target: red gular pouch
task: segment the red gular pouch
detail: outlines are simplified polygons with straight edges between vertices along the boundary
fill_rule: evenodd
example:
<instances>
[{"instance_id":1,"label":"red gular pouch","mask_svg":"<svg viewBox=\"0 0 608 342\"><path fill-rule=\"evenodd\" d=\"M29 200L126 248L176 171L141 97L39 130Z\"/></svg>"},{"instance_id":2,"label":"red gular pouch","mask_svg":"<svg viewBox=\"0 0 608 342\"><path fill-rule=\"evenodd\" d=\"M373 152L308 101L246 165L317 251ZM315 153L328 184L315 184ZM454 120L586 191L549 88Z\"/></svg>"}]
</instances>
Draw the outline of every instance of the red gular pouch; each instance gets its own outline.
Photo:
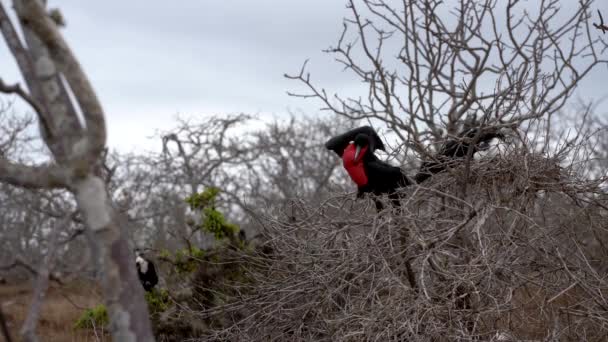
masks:
<instances>
[{"instance_id":1,"label":"red gular pouch","mask_svg":"<svg viewBox=\"0 0 608 342\"><path fill-rule=\"evenodd\" d=\"M346 170L353 181L360 187L366 186L368 182L368 178L366 174L363 161L363 157L368 147L362 147L357 160L355 160L356 146L352 143L347 146L342 155L343 165Z\"/></svg>"}]
</instances>

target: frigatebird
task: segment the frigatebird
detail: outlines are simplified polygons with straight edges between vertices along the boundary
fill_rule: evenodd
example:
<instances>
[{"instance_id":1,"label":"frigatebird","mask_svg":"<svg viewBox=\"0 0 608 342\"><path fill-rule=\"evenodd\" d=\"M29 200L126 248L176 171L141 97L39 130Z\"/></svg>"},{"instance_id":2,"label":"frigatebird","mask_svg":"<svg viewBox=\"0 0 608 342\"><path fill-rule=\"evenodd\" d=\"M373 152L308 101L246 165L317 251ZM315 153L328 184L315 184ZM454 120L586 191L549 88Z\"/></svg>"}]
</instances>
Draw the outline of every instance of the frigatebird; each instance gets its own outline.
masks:
<instances>
[{"instance_id":1,"label":"frigatebird","mask_svg":"<svg viewBox=\"0 0 608 342\"><path fill-rule=\"evenodd\" d=\"M385 150L384 144L372 127L364 126L349 131L333 138L326 142L325 147L329 150L333 151L342 158L344 167L353 181L357 184L358 188L357 198L361 198L366 193L377 195L388 194L394 206L400 206L397 189L413 184L399 167L393 166L378 159L375 154L376 150ZM476 127L461 133L457 139L453 139L446 142L437 155L431 160L423 162L415 178L416 183L421 183L433 175L445 170L448 162L466 157L472 147L474 153L479 150L479 146L495 138L504 138L504 135L495 129L486 129L480 133ZM375 198L376 207L379 212L383 207L381 202Z\"/></svg>"},{"instance_id":2,"label":"frigatebird","mask_svg":"<svg viewBox=\"0 0 608 342\"><path fill-rule=\"evenodd\" d=\"M421 165L419 171L414 178L417 183L421 183L435 174L445 170L447 166L455 161L463 159L468 155L471 148L473 149L472 153L474 154L480 150L487 143L496 138L503 140L505 138L504 134L497 128L490 127L484 129L480 132L479 128L472 128L460 133L456 139L452 139L447 141L436 155L430 160L424 161Z\"/></svg>"},{"instance_id":3,"label":"frigatebird","mask_svg":"<svg viewBox=\"0 0 608 342\"><path fill-rule=\"evenodd\" d=\"M383 142L373 128L369 126L364 126L357 128L353 129L343 134L334 137L329 140L325 143L325 146L328 150L333 151L339 156L342 157L344 151L348 146L352 142L354 142L355 138L358 134L362 134L369 137L369 142L371 146L371 152L373 153L376 149L380 150L385 151L385 148Z\"/></svg>"},{"instance_id":4,"label":"frigatebird","mask_svg":"<svg viewBox=\"0 0 608 342\"><path fill-rule=\"evenodd\" d=\"M388 194L392 201L393 205L398 206L399 202L397 193L397 189L411 184L407 177L400 168L391 165L378 159L374 153L377 150L384 150L384 145L379 137L372 127L364 126L347 132L331 139L325 144L326 148L333 151L342 158L344 167L353 181L357 184L358 188L357 198L361 198L366 193L371 193L375 195ZM378 211L382 210L383 206L379 200L375 199L375 204Z\"/></svg>"},{"instance_id":5,"label":"frigatebird","mask_svg":"<svg viewBox=\"0 0 608 342\"><path fill-rule=\"evenodd\" d=\"M136 266L139 279L146 292L150 292L158 282L158 276L156 272L156 269L152 261L146 258L141 254L137 251L136 258Z\"/></svg>"}]
</instances>

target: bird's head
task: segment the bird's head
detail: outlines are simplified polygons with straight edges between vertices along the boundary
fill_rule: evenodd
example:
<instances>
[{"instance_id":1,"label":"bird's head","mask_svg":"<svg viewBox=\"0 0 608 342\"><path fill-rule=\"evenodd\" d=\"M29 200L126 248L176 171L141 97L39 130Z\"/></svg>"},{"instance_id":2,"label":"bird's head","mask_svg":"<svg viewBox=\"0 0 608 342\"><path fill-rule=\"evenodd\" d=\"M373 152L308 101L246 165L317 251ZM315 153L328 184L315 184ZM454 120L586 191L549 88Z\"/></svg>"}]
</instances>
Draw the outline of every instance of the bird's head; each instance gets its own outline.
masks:
<instances>
[{"instance_id":1,"label":"bird's head","mask_svg":"<svg viewBox=\"0 0 608 342\"><path fill-rule=\"evenodd\" d=\"M369 136L363 133L358 133L354 140L349 143L354 145L356 149L354 157L354 161L357 163L360 159L364 157L365 153L369 150L373 150L373 143Z\"/></svg>"},{"instance_id":2,"label":"bird's head","mask_svg":"<svg viewBox=\"0 0 608 342\"><path fill-rule=\"evenodd\" d=\"M342 134L333 137L326 142L325 146L328 150L333 151L339 156L343 157L344 150L354 143L356 137L361 134L368 137L367 139L369 142L371 150L369 151L373 154L376 149L385 150L383 142L373 128L369 126L363 126L351 130Z\"/></svg>"},{"instance_id":3,"label":"bird's head","mask_svg":"<svg viewBox=\"0 0 608 342\"><path fill-rule=\"evenodd\" d=\"M147 271L148 267L148 263L141 255L137 255L136 258L136 264L137 268L140 272L145 274Z\"/></svg>"}]
</instances>

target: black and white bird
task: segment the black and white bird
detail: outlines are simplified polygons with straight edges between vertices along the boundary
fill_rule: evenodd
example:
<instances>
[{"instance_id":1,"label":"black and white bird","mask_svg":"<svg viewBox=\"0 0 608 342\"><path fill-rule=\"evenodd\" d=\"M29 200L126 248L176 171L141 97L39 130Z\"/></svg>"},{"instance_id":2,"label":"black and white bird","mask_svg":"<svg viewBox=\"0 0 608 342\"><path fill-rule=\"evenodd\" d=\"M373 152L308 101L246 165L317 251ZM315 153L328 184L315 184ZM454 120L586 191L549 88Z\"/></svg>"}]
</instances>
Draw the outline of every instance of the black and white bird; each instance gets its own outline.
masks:
<instances>
[{"instance_id":1,"label":"black and white bird","mask_svg":"<svg viewBox=\"0 0 608 342\"><path fill-rule=\"evenodd\" d=\"M154 264L150 260L145 258L138 252L136 255L136 259L135 261L139 279L146 292L147 291L151 291L158 282L158 276Z\"/></svg>"}]
</instances>

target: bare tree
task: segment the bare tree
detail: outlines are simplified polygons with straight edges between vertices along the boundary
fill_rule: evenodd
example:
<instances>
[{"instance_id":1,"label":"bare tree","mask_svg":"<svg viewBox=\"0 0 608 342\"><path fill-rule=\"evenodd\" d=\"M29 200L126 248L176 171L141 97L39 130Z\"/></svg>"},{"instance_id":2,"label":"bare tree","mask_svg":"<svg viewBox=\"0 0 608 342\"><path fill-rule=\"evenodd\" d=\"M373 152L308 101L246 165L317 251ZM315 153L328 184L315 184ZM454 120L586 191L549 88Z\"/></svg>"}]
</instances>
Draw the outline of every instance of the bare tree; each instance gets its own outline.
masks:
<instances>
[{"instance_id":1,"label":"bare tree","mask_svg":"<svg viewBox=\"0 0 608 342\"><path fill-rule=\"evenodd\" d=\"M254 147L259 157L245 176L241 178L241 183L248 184L245 194L249 205L259 213L274 215L280 214L284 217L292 217L296 216L294 201L304 201L308 203L320 203L336 192L346 192L350 181L339 167L340 163L323 145L327 138L338 134L353 127L351 121L342 119L337 120L324 117L316 118L295 118L292 113L291 119L284 121L276 121L268 124L263 128L254 133Z\"/></svg>"},{"instance_id":2,"label":"bare tree","mask_svg":"<svg viewBox=\"0 0 608 342\"><path fill-rule=\"evenodd\" d=\"M15 94L33 109L38 118L42 138L54 158L45 164L30 165L12 161L0 155L0 181L16 186L35 189L65 189L72 193L85 221L95 264L100 267L103 291L111 322L110 330L116 340L134 340L149 341L153 340L148 314L141 287L137 280L123 222L111 204L100 169L99 159L104 150L106 141L106 130L103 110L85 73L59 31L57 24L47 12L43 0L14 0L13 5L26 42L21 41L3 6L0 3L0 29L9 48L16 60L29 92L18 85L10 86L0 81L0 90L5 93ZM27 334L23 337L35 341L35 335ZM71 101L69 93L73 95L75 102Z\"/></svg>"},{"instance_id":3,"label":"bare tree","mask_svg":"<svg viewBox=\"0 0 608 342\"><path fill-rule=\"evenodd\" d=\"M350 127L350 123L345 120L312 119L292 117L284 121L274 121L254 130L246 125L255 119L244 115L222 117L214 116L195 121L181 121L176 128L161 133L163 151L161 156L150 156L142 163L147 164L148 180L155 185L150 191L159 195L145 196L146 200L162 196L164 208L173 207L177 209L169 219L175 220L174 226L186 226L187 209L183 199L206 188L215 187L221 190L219 203L223 212L232 220L247 226L252 212L269 214L274 210L285 210L289 201L300 200L319 202L328 196L332 191L345 189L345 178L335 171L338 162L321 146L326 138ZM194 233L187 229L181 228L180 241Z\"/></svg>"},{"instance_id":4,"label":"bare tree","mask_svg":"<svg viewBox=\"0 0 608 342\"><path fill-rule=\"evenodd\" d=\"M424 156L427 144L441 142L447 135L456 136L465 117L472 116L481 119L479 124L496 128L517 126L526 121L548 117L562 108L580 81L597 67L608 62L604 54L608 46L605 40L592 29L591 16L593 0L586 0L566 5L557 1L542 1L526 3L517 0L501 1L462 0L455 6L448 2L433 0L393 2L381 0L348 0L350 14L344 21L344 30L336 45L326 50L367 87L363 96L331 94L315 84L304 66L298 74L286 76L300 81L309 91L292 95L320 100L326 110L356 120L371 119L383 122L409 147Z\"/></svg>"},{"instance_id":5,"label":"bare tree","mask_svg":"<svg viewBox=\"0 0 608 342\"><path fill-rule=\"evenodd\" d=\"M209 188L221 189L216 204L231 222L237 223L248 235L255 234L257 224L255 216L262 214L276 215L281 213L291 215L289 202L302 200L319 203L335 191L345 192L349 185L344 173L336 170L339 162L321 146L325 138L352 126L345 120L295 118L263 124L262 128L252 128L249 124L256 120L244 115L206 117L194 120L178 119L177 127L158 133L163 147L162 152L143 155L121 155L114 153L108 153L104 173L112 176L107 179L109 191L118 209L126 214L130 223L130 237L138 246L158 250L167 249L171 251L185 247L191 243L200 248L210 247L214 241L213 237L204 235L193 223L193 214L188 208L185 198Z\"/></svg>"},{"instance_id":6,"label":"bare tree","mask_svg":"<svg viewBox=\"0 0 608 342\"><path fill-rule=\"evenodd\" d=\"M292 116L287 122L272 122L255 134L256 140L255 147L262 157L259 166L259 174L257 178L268 183L264 188L255 190L255 196L267 201L266 205L277 204L281 201L298 198L313 202L319 202L332 191L332 182L336 167L339 165L334 157L322 146L325 140L341 131L349 128L350 124L344 121L321 118L314 119L310 118L297 119ZM274 195L279 197L273 201L270 197Z\"/></svg>"},{"instance_id":7,"label":"bare tree","mask_svg":"<svg viewBox=\"0 0 608 342\"><path fill-rule=\"evenodd\" d=\"M218 207L227 214L234 213L234 205L243 205L239 201L240 184L234 180L240 172L244 172L257 156L251 146L251 142L247 137L245 125L252 117L242 115L213 116L194 122L180 119L178 125L174 129L161 133L161 137L163 149L162 154L149 160L158 171L155 191L162 191L165 195L165 201L171 203L173 226L172 234L187 245L192 238L200 247L208 247L213 244L214 239L200 231L198 225L193 225L185 199L208 188L216 188L221 190L221 199L217 203Z\"/></svg>"},{"instance_id":8,"label":"bare tree","mask_svg":"<svg viewBox=\"0 0 608 342\"><path fill-rule=\"evenodd\" d=\"M328 50L366 84L367 98L331 96L313 84L305 69L291 78L302 81L311 92L295 96L319 98L330 111L353 120L379 120L387 123L408 147L423 155L428 144L456 134L470 115L483 127L522 127L520 141L506 153L454 168L453 172L436 175L423 185L407 187L400 209L371 216L364 204L347 205L343 195L331 197L319 205L295 202L301 217L265 217L264 233L270 246L268 253L243 253L241 261L249 281L229 283L237 294L214 307L201 307L195 317L222 322L203 332L202 340L224 339L314 341L392 340L397 341L506 340L542 339L553 340L586 340L603 338L607 333L606 272L606 173L585 177L594 162L586 147L593 146L594 133L583 126L574 128L572 136L554 138L560 131L551 125L551 117L563 109L578 82L599 65L605 65L606 42L593 30L589 18L592 1L577 2L575 10L564 12L557 1L541 1L533 12L517 1L460 1L454 13L441 1L402 1L400 9L394 1L348 1L351 13L337 47ZM590 109L578 111L578 122L585 121ZM460 191L458 179L469 186L469 191ZM387 62L391 47L397 60ZM278 166L271 175L283 177Z\"/></svg>"}]
</instances>

